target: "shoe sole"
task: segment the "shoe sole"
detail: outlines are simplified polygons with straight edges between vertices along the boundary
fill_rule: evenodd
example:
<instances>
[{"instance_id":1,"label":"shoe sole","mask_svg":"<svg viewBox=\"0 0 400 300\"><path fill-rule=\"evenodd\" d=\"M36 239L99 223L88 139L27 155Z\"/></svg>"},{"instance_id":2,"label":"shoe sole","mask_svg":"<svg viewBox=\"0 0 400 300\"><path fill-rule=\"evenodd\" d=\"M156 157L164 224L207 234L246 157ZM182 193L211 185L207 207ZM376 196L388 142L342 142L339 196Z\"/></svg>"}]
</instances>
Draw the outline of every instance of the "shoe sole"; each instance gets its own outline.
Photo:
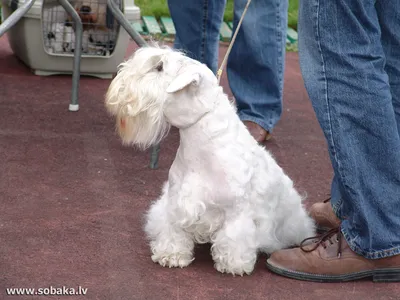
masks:
<instances>
[{"instance_id":1,"label":"shoe sole","mask_svg":"<svg viewBox=\"0 0 400 300\"><path fill-rule=\"evenodd\" d=\"M373 282L380 282L384 283L393 282L400 282L400 268L384 269L375 270L371 271L367 271L352 273L344 275L325 275L315 274L293 271L288 270L276 267L268 263L268 260L266 263L267 268L274 273L286 277L299 280L305 281L320 282L324 283L335 282L345 282L357 280L367 278L372 278Z\"/></svg>"}]
</instances>

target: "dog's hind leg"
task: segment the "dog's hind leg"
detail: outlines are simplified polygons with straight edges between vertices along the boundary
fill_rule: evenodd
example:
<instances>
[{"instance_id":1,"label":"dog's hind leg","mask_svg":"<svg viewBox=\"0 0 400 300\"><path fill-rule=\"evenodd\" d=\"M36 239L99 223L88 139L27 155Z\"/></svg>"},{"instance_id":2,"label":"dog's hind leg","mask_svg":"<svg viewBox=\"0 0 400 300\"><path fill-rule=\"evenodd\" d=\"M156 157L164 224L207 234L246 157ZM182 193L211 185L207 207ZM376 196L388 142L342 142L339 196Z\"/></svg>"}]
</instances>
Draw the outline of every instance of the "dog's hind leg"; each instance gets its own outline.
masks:
<instances>
[{"instance_id":1,"label":"dog's hind leg","mask_svg":"<svg viewBox=\"0 0 400 300\"><path fill-rule=\"evenodd\" d=\"M316 235L315 227L315 223L311 217L308 214L303 206L299 203L296 207L292 209L290 214L283 220L283 224L279 228L279 239L286 242L286 246L297 246L305 239Z\"/></svg>"},{"instance_id":2,"label":"dog's hind leg","mask_svg":"<svg viewBox=\"0 0 400 300\"><path fill-rule=\"evenodd\" d=\"M246 274L250 275L254 268L257 258L257 253L258 245L256 237L256 226L251 218L243 215L241 215L231 219L227 219L222 228L218 231L213 239L211 250L213 259L215 263L215 267L219 272L228 273L235 275L242 275Z\"/></svg>"},{"instance_id":3,"label":"dog's hind leg","mask_svg":"<svg viewBox=\"0 0 400 300\"><path fill-rule=\"evenodd\" d=\"M150 244L152 253L152 260L157 263L165 267L187 267L193 260L193 256L194 242L191 235L186 232L175 223L169 220L167 204L167 197L168 185L166 184L162 195L150 208L147 214L147 218L145 227L145 231L150 240Z\"/></svg>"}]
</instances>

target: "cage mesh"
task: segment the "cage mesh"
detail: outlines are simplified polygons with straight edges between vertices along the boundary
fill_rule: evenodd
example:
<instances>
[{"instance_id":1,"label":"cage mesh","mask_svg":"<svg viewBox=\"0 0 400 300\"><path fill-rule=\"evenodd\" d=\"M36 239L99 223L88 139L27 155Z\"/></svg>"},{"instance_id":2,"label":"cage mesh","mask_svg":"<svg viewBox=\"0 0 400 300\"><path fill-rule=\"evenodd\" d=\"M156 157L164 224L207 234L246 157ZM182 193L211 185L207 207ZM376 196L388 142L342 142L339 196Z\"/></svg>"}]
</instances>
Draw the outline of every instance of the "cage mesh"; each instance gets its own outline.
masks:
<instances>
[{"instance_id":1,"label":"cage mesh","mask_svg":"<svg viewBox=\"0 0 400 300\"><path fill-rule=\"evenodd\" d=\"M118 23L107 6L106 0L72 0L70 2L79 15L83 25L82 50L82 55L107 56L111 55L114 49L117 38L120 25ZM75 48L75 24L72 19L60 5L53 0L44 0L42 10L42 27L44 47L48 53L73 55ZM119 7L122 8L121 0L114 0Z\"/></svg>"}]
</instances>

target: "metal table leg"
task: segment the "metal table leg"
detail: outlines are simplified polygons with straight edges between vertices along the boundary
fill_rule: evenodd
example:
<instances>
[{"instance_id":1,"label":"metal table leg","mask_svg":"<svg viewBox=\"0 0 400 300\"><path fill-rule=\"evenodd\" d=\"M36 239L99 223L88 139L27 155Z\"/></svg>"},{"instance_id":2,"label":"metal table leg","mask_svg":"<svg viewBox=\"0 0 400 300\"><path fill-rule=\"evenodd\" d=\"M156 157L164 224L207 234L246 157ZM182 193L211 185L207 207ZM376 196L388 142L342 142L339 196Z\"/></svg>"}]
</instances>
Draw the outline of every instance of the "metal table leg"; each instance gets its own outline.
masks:
<instances>
[{"instance_id":1,"label":"metal table leg","mask_svg":"<svg viewBox=\"0 0 400 300\"><path fill-rule=\"evenodd\" d=\"M28 11L33 5L35 1L36 0L29 0L25 2L24 3L24 4L11 14L0 26L0 37L5 33L19 21Z\"/></svg>"},{"instance_id":2,"label":"metal table leg","mask_svg":"<svg viewBox=\"0 0 400 300\"><path fill-rule=\"evenodd\" d=\"M145 40L141 37L139 33L134 30L130 23L127 20L121 11L116 3L112 0L107 0L107 4L109 8L119 24L123 27L139 47L143 47L147 46L147 44Z\"/></svg>"},{"instance_id":3,"label":"metal table leg","mask_svg":"<svg viewBox=\"0 0 400 300\"><path fill-rule=\"evenodd\" d=\"M156 169L158 168L158 164L160 148L160 144L154 145L151 151L150 160L150 168L152 169Z\"/></svg>"},{"instance_id":4,"label":"metal table leg","mask_svg":"<svg viewBox=\"0 0 400 300\"><path fill-rule=\"evenodd\" d=\"M81 60L82 46L83 26L80 18L78 14L70 3L66 0L57 0L60 4L72 18L75 23L75 42L74 57L73 66L72 83L72 87L71 102L69 106L69 111L79 111L79 105L78 101L79 93L80 68Z\"/></svg>"},{"instance_id":5,"label":"metal table leg","mask_svg":"<svg viewBox=\"0 0 400 300\"><path fill-rule=\"evenodd\" d=\"M139 47L144 47L148 46L146 42L136 30L134 30L130 23L127 20L116 4L113 0L107 0L107 5L119 24L123 27ZM153 146L151 151L150 158L150 169L157 169L158 167L159 154L160 150L160 145L158 144Z\"/></svg>"}]
</instances>

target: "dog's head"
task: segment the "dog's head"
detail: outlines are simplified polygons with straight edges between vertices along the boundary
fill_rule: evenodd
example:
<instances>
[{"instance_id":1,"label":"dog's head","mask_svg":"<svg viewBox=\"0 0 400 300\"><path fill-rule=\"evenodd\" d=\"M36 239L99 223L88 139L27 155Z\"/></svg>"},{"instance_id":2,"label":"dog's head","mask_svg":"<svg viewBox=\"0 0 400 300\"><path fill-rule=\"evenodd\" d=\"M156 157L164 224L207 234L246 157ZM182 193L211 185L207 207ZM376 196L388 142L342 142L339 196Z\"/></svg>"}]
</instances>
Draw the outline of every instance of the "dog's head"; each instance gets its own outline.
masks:
<instances>
[{"instance_id":1,"label":"dog's head","mask_svg":"<svg viewBox=\"0 0 400 300\"><path fill-rule=\"evenodd\" d=\"M77 0L75 3L75 9L84 25L93 24L97 23L98 15L98 2L94 1L84 0Z\"/></svg>"},{"instance_id":2,"label":"dog's head","mask_svg":"<svg viewBox=\"0 0 400 300\"><path fill-rule=\"evenodd\" d=\"M197 61L189 58L180 52L173 50L167 47L162 48L154 46L141 48L127 61L121 64L118 73L111 83L106 95L105 106L112 115L116 116L118 132L125 144L134 144L144 149L160 141L167 133L171 125L180 128L185 128L195 123L205 114L213 108L214 99L207 96L207 91L211 91L218 86L217 79L210 69Z\"/></svg>"}]
</instances>

